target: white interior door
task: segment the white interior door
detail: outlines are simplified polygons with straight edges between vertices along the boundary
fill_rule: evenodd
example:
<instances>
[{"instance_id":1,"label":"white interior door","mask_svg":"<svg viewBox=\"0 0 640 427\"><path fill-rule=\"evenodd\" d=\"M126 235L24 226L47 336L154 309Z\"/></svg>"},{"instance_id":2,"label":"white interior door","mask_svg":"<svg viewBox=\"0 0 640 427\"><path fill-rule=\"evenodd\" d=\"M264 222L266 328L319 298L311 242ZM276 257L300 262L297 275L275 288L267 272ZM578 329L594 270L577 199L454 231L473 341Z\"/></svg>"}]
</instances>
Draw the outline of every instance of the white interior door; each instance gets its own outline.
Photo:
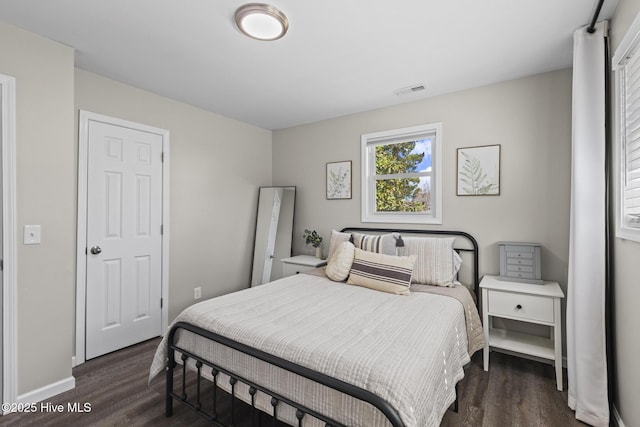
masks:
<instances>
[{"instance_id":1,"label":"white interior door","mask_svg":"<svg viewBox=\"0 0 640 427\"><path fill-rule=\"evenodd\" d=\"M90 121L88 131L86 304L86 359L92 358L161 335L162 256L162 151L163 143L161 135L112 124Z\"/></svg>"}]
</instances>

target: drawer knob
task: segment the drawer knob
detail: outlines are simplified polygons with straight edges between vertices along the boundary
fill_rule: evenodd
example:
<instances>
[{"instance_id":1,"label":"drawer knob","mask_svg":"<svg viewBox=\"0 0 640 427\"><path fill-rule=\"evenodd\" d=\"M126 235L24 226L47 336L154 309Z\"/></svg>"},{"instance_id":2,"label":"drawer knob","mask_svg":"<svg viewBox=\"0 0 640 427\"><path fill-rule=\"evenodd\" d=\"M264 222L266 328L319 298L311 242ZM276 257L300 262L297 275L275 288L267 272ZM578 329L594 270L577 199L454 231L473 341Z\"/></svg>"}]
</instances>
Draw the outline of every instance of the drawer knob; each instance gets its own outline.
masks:
<instances>
[{"instance_id":1,"label":"drawer knob","mask_svg":"<svg viewBox=\"0 0 640 427\"><path fill-rule=\"evenodd\" d=\"M517 311L518 310L522 309L522 305L518 304L516 307Z\"/></svg>"}]
</instances>

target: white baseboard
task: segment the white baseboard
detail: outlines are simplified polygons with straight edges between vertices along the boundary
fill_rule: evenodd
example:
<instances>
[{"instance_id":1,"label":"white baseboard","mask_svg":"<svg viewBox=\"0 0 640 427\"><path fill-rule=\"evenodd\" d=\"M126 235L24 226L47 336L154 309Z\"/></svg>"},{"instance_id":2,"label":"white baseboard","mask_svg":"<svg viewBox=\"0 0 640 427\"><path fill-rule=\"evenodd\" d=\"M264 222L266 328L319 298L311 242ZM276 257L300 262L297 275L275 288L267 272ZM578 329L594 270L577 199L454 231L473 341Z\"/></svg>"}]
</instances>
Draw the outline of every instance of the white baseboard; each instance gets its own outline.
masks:
<instances>
[{"instance_id":1,"label":"white baseboard","mask_svg":"<svg viewBox=\"0 0 640 427\"><path fill-rule=\"evenodd\" d=\"M37 403L46 399L75 388L75 378L72 376L67 378L32 391L20 395L16 398L18 403Z\"/></svg>"},{"instance_id":2,"label":"white baseboard","mask_svg":"<svg viewBox=\"0 0 640 427\"><path fill-rule=\"evenodd\" d=\"M622 420L620 415L615 405L615 403L612 407L613 417L617 426L618 427L625 427L625 425Z\"/></svg>"}]
</instances>

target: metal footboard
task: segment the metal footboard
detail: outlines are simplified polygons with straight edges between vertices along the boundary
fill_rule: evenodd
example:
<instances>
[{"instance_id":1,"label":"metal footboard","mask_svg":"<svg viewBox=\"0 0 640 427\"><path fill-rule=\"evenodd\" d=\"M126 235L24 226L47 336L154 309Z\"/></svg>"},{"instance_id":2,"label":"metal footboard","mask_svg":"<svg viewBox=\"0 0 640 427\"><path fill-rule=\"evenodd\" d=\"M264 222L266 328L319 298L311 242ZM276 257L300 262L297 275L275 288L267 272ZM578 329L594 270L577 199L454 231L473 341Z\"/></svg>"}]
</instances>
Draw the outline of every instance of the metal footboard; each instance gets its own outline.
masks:
<instances>
[{"instance_id":1,"label":"metal footboard","mask_svg":"<svg viewBox=\"0 0 640 427\"><path fill-rule=\"evenodd\" d=\"M169 332L168 343L168 355L169 359L166 374L166 417L172 416L173 410L173 401L176 400L183 403L217 426L224 426L217 411L216 396L219 374L224 374L229 377L231 408L231 426L236 424L236 405L239 399L236 394L237 383L248 385L251 398L251 426L260 425L256 397L258 393L263 393L271 398L272 415L274 426L277 418L279 404L283 403L295 409L299 427L301 427L305 418L310 416L323 422L328 426L343 426L343 424L305 406L223 368L178 346L175 342L175 335L178 330L185 330L248 355L370 404L383 413L393 427L405 427L397 411L383 399L371 392L361 388L256 349L228 338L187 323L179 322L174 325ZM213 379L213 408L211 412L204 411L201 397L201 382L204 369L208 369ZM195 362L196 372L196 396L191 398L186 392L186 366L189 359ZM174 392L174 370L177 365L175 358L175 351L179 351L183 367L181 381L181 389L179 393ZM457 397L455 406L457 410Z\"/></svg>"}]
</instances>

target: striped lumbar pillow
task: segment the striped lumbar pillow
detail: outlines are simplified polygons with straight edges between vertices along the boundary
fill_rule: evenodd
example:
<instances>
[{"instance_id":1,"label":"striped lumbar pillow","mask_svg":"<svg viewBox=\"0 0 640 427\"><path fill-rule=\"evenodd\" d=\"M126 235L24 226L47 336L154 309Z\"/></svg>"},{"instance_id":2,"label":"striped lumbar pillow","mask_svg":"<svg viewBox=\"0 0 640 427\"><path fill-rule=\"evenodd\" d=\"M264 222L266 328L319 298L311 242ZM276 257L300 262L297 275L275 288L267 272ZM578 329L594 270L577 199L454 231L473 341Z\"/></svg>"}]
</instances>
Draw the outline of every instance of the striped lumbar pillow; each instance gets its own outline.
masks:
<instances>
[{"instance_id":1,"label":"striped lumbar pillow","mask_svg":"<svg viewBox=\"0 0 640 427\"><path fill-rule=\"evenodd\" d=\"M391 255L396 255L396 241L392 234L373 235L358 233L352 233L352 241L355 247L366 251L386 254Z\"/></svg>"},{"instance_id":2,"label":"striped lumbar pillow","mask_svg":"<svg viewBox=\"0 0 640 427\"><path fill-rule=\"evenodd\" d=\"M409 290L415 261L415 256L401 257L365 251L357 248L355 250L355 257L350 272L347 284L362 286L377 290L391 293L404 295L409 294Z\"/></svg>"}]
</instances>

